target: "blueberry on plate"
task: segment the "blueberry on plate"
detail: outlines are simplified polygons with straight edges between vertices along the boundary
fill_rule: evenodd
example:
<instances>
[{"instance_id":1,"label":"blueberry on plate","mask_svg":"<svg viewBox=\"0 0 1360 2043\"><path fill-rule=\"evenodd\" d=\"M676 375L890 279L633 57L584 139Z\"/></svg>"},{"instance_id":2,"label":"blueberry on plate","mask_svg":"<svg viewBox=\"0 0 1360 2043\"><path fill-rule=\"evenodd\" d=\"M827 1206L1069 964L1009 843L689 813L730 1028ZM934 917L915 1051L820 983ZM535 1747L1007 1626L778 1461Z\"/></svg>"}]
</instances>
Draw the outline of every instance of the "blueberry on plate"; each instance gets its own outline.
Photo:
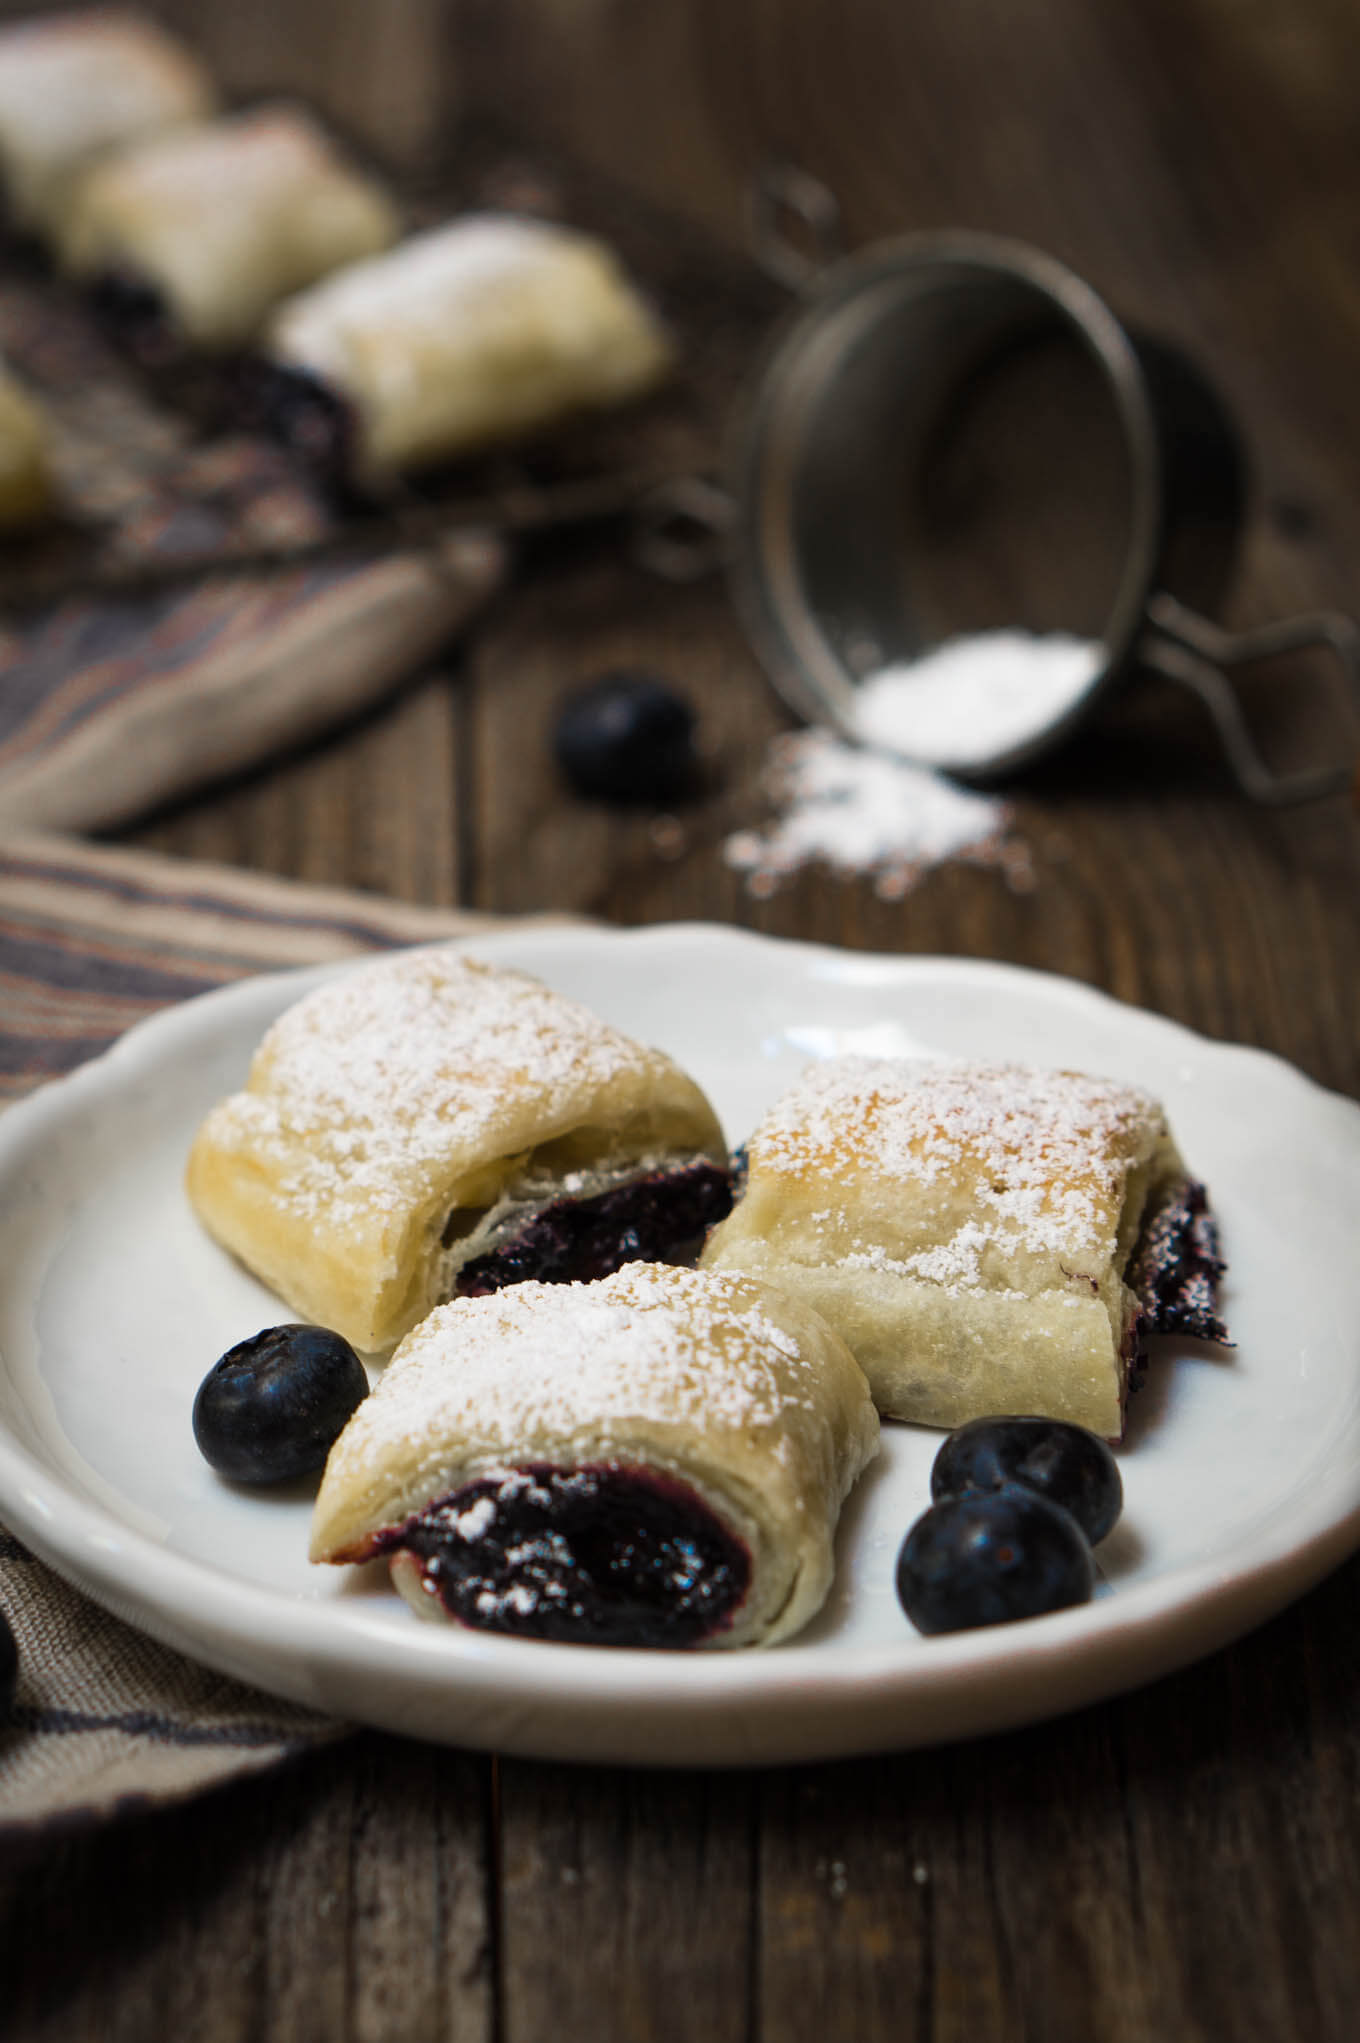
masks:
<instances>
[{"instance_id":1,"label":"blueberry on plate","mask_svg":"<svg viewBox=\"0 0 1360 2043\"><path fill-rule=\"evenodd\" d=\"M1039 1416L995 1416L970 1421L952 1431L939 1450L931 1472L932 1501L1017 1482L1065 1509L1075 1518L1093 1546L1105 1537L1118 1519L1123 1503L1122 1483L1116 1460L1103 1439L1079 1426Z\"/></svg>"},{"instance_id":2,"label":"blueberry on plate","mask_svg":"<svg viewBox=\"0 0 1360 2043\"><path fill-rule=\"evenodd\" d=\"M16 1640L6 1614L0 1609L0 1719L8 1714L13 1704L17 1686L19 1654Z\"/></svg>"},{"instance_id":3,"label":"blueberry on plate","mask_svg":"<svg viewBox=\"0 0 1360 2043\"><path fill-rule=\"evenodd\" d=\"M641 671L618 671L604 676L566 701L559 713L554 736L555 757L574 791L585 797L618 804L667 802L690 792L697 777L694 743L695 715L690 705L663 680Z\"/></svg>"},{"instance_id":4,"label":"blueberry on plate","mask_svg":"<svg viewBox=\"0 0 1360 2043\"><path fill-rule=\"evenodd\" d=\"M932 1635L1031 1618L1089 1601L1095 1581L1090 1545L1072 1515L1031 1490L1010 1484L945 1499L929 1508L910 1529L898 1556L896 1579L897 1594L908 1617L920 1632Z\"/></svg>"},{"instance_id":5,"label":"blueberry on plate","mask_svg":"<svg viewBox=\"0 0 1360 2043\"><path fill-rule=\"evenodd\" d=\"M369 1390L366 1373L353 1348L339 1334L311 1325L294 1323L268 1328L232 1348L215 1363L197 1391L192 1418L195 1439L205 1458L219 1474L240 1483L261 1484L286 1480L321 1468L345 1424Z\"/></svg>"}]
</instances>

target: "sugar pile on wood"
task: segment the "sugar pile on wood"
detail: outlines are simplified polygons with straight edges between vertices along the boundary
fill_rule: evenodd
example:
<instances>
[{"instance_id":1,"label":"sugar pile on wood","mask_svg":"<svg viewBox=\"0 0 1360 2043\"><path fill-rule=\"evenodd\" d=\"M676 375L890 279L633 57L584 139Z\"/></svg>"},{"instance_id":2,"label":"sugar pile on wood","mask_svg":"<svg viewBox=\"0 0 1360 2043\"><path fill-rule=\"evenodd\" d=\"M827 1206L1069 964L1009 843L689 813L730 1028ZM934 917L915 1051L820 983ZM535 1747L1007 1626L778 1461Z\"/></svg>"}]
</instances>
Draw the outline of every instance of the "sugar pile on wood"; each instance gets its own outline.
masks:
<instances>
[{"instance_id":1,"label":"sugar pile on wood","mask_svg":"<svg viewBox=\"0 0 1360 2043\"><path fill-rule=\"evenodd\" d=\"M767 757L764 786L781 813L763 829L740 831L727 839L723 854L728 865L746 874L748 891L763 897L773 893L783 878L819 860L840 873L869 875L880 898L900 899L926 870L955 857L1003 867L1014 885L1028 885L1031 864L1025 848L1007 835L1011 812L1003 800L962 787L942 775L898 757L843 742L827 729L814 728L775 739Z\"/></svg>"},{"instance_id":2,"label":"sugar pile on wood","mask_svg":"<svg viewBox=\"0 0 1360 2043\"><path fill-rule=\"evenodd\" d=\"M1033 867L1027 848L1009 833L1010 811L1004 800L956 784L936 767L965 769L1005 755L1048 728L1077 704L1096 678L1103 657L1099 645L1067 634L998 630L953 638L915 660L892 663L865 676L855 691L854 728L863 745L849 744L821 727L776 740L767 758L764 786L781 813L765 828L736 833L723 846L727 864L746 874L749 892L768 897L786 875L817 861L841 873L870 875L881 898L901 898L925 871L952 858L999 866L1017 891L1033 884Z\"/></svg>"}]
</instances>

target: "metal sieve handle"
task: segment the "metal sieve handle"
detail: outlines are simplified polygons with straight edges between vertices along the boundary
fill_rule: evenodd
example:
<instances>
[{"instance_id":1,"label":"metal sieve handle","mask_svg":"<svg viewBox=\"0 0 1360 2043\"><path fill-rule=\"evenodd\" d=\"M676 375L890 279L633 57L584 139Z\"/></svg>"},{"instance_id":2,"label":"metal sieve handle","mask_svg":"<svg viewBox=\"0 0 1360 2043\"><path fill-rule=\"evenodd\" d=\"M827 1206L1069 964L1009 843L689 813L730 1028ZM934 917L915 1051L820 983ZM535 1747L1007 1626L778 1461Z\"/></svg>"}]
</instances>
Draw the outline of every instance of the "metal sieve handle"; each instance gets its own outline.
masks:
<instances>
[{"instance_id":1,"label":"metal sieve handle","mask_svg":"<svg viewBox=\"0 0 1360 2043\"><path fill-rule=\"evenodd\" d=\"M776 161L765 164L752 181L746 195L748 241L755 259L772 279L800 296L815 288L825 270L846 253L841 207L832 191L812 174L788 162Z\"/></svg>"},{"instance_id":2,"label":"metal sieve handle","mask_svg":"<svg viewBox=\"0 0 1360 2043\"><path fill-rule=\"evenodd\" d=\"M1154 595L1147 605L1148 630L1137 645L1137 657L1146 667L1190 689L1209 709L1238 785L1253 801L1279 807L1336 794L1357 783L1360 747L1346 763L1277 774L1262 759L1228 675L1232 670L1274 657L1320 646L1332 652L1345 683L1345 704L1353 729L1360 723L1360 629L1351 617L1333 611L1302 615L1244 633L1229 633L1164 592Z\"/></svg>"}]
</instances>

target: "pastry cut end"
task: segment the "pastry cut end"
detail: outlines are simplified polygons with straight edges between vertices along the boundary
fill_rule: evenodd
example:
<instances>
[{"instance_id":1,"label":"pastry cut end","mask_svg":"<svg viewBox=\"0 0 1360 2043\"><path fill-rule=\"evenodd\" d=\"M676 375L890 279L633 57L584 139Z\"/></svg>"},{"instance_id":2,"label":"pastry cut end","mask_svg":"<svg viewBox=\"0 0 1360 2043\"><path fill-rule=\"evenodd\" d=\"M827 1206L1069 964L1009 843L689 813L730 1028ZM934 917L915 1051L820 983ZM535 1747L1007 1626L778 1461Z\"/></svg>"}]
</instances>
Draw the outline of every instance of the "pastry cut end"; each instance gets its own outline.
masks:
<instances>
[{"instance_id":1,"label":"pastry cut end","mask_svg":"<svg viewBox=\"0 0 1360 2043\"><path fill-rule=\"evenodd\" d=\"M702 1089L668 1055L639 1043L525 973L486 966L451 945L396 953L336 976L284 1012L262 1039L243 1088L212 1107L196 1134L186 1168L188 1196L209 1232L303 1317L318 1320L369 1353L389 1349L439 1303L461 1291L489 1291L531 1277L562 1283L603 1275L631 1260L670 1260L693 1254L730 1204L730 1179L721 1127Z\"/></svg>"},{"instance_id":2,"label":"pastry cut end","mask_svg":"<svg viewBox=\"0 0 1360 2043\"><path fill-rule=\"evenodd\" d=\"M1122 1438L1130 1393L1143 1373L1146 1335L1173 1333L1225 1341L1214 1290L1225 1269L1204 1188L1187 1174L1159 1103L1136 1087L1084 1074L1019 1066L847 1057L811 1067L773 1107L749 1140L746 1188L703 1250L704 1267L746 1270L803 1298L842 1335L865 1371L883 1416L946 1429L983 1416L1023 1411L1076 1423L1110 1440Z\"/></svg>"},{"instance_id":3,"label":"pastry cut end","mask_svg":"<svg viewBox=\"0 0 1360 2043\"><path fill-rule=\"evenodd\" d=\"M595 1283L555 1286L532 1282L441 1306L409 1336L332 1450L314 1506L311 1559L336 1565L387 1557L395 1585L422 1615L498 1633L547 1641L686 1650L770 1645L799 1631L823 1603L832 1579L834 1533L842 1502L878 1446L878 1424L866 1381L843 1343L811 1312L753 1279L635 1263Z\"/></svg>"}]
</instances>

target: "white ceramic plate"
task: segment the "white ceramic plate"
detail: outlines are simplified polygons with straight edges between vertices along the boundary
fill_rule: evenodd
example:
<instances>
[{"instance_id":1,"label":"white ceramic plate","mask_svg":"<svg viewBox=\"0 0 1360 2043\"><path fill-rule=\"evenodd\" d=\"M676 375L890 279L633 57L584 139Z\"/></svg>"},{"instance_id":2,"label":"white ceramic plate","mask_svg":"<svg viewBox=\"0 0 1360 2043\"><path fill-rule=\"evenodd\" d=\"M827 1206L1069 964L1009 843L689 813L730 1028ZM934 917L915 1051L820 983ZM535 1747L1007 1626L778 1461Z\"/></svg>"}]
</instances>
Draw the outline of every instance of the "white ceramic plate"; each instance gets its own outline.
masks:
<instances>
[{"instance_id":1,"label":"white ceramic plate","mask_svg":"<svg viewBox=\"0 0 1360 2043\"><path fill-rule=\"evenodd\" d=\"M125 1618L214 1667L341 1716L436 1740L540 1756L666 1764L784 1761L924 1743L1017 1724L1115 1693L1212 1650L1279 1609L1360 1543L1360 1267L1353 1222L1360 1205L1360 1111L1266 1054L1213 1043L1074 983L992 964L865 955L775 942L719 927L670 926L635 932L534 931L476 938L470 951L530 969L681 1060L708 1089L734 1141L807 1059L843 1050L1016 1058L1110 1074L1142 1084L1165 1101L1185 1155L1210 1186L1232 1267L1222 1298L1237 1350L1160 1342L1121 1454L1126 1513L1099 1554L1103 1580L1093 1604L1020 1625L926 1640L913 1633L893 1597L894 1556L907 1527L925 1505L937 1434L895 1425L843 1517L837 1587L827 1608L799 1640L767 1653L686 1655L557 1646L419 1624L388 1588L384 1571L312 1569L305 1558L309 1494L240 1495L213 1477L192 1443L189 1412L200 1379L223 1349L288 1314L201 1233L179 1183L191 1133L210 1102L238 1083L267 1022L324 973L271 975L190 1002L136 1028L108 1055L9 1111L0 1132L0 1515L52 1566Z\"/></svg>"}]
</instances>

